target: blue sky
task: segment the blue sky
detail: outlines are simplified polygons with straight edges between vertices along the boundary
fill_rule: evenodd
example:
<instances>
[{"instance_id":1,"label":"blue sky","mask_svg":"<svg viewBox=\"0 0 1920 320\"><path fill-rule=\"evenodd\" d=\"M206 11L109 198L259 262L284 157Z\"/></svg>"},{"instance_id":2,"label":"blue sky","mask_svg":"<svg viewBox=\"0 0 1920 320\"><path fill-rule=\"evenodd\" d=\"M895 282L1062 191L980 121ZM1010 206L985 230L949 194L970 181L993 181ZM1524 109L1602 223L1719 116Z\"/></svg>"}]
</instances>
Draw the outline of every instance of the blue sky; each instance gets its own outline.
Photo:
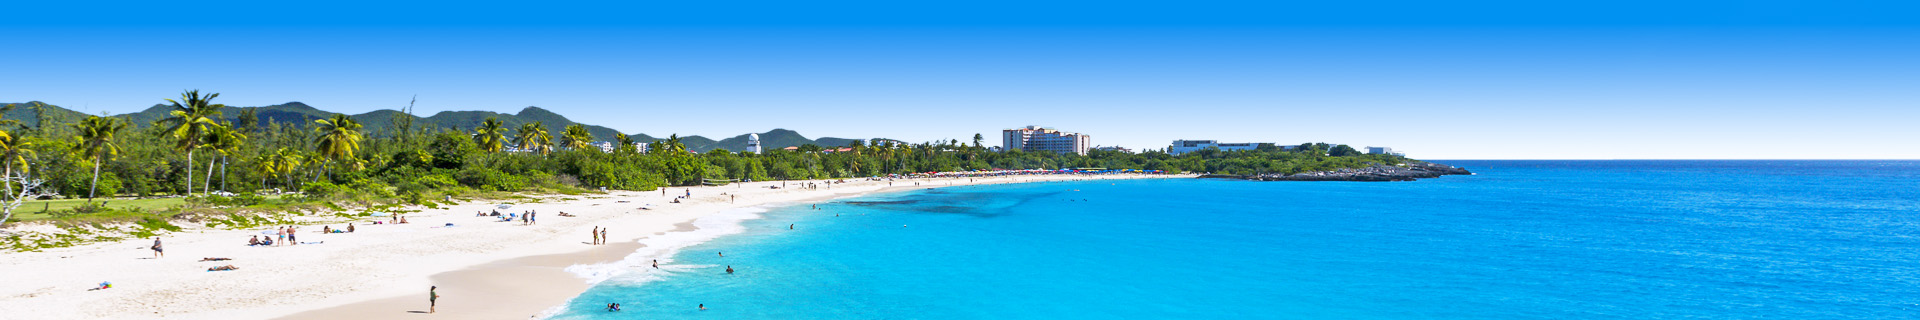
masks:
<instances>
[{"instance_id":1,"label":"blue sky","mask_svg":"<svg viewBox=\"0 0 1920 320\"><path fill-rule=\"evenodd\" d=\"M1703 2L1377 1L1351 5L1268 2L949 2L618 4L565 1L530 3L414 3L349 1L293 5L258 3L9 4L0 31L9 48L0 52L0 102L39 100L93 113L137 111L191 88L219 92L227 105L250 106L300 101L328 110L353 113L402 107L416 93L421 114L450 110L516 111L527 106L544 107L583 122L640 133L724 136L786 127L814 137L889 137L912 141L961 138L1031 124L1093 134L1095 144L1156 149L1175 139L1294 143L1316 141L1394 148L1425 159L1684 159L1920 158L1920 37L1920 6L1888 1L1777 1Z\"/></svg>"}]
</instances>

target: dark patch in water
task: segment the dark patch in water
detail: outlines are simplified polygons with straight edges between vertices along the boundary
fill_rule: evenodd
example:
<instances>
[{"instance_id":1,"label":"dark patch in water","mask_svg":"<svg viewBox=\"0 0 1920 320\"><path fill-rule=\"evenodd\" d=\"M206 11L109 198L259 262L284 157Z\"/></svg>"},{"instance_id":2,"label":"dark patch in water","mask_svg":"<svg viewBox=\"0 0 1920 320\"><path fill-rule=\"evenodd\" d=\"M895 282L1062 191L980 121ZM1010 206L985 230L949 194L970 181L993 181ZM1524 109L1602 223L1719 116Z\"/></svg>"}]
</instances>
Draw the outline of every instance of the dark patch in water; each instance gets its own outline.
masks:
<instances>
[{"instance_id":1,"label":"dark patch in water","mask_svg":"<svg viewBox=\"0 0 1920 320\"><path fill-rule=\"evenodd\" d=\"M896 200L892 201L848 201L843 203L854 205L866 206L885 205L902 205L911 204L919 202L918 200Z\"/></svg>"},{"instance_id":2,"label":"dark patch in water","mask_svg":"<svg viewBox=\"0 0 1920 320\"><path fill-rule=\"evenodd\" d=\"M965 215L980 218L991 218L1006 215L1012 207L1022 205L1039 198L1044 198L1060 194L1062 192L1030 193L936 192L931 191L911 194L897 200L877 201L849 201L844 203L886 210L935 214L950 214Z\"/></svg>"}]
</instances>

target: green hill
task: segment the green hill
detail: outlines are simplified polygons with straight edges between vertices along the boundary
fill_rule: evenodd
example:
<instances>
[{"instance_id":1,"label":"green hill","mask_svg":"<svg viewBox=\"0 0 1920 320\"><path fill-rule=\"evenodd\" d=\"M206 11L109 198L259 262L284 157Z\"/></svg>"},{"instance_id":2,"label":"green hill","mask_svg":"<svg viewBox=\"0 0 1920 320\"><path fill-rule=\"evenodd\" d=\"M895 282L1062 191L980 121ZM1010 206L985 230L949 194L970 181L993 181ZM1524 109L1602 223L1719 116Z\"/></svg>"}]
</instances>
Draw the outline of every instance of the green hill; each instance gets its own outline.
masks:
<instances>
[{"instance_id":1,"label":"green hill","mask_svg":"<svg viewBox=\"0 0 1920 320\"><path fill-rule=\"evenodd\" d=\"M525 123L540 121L556 136L567 126L577 123L561 115L542 108L529 106L514 114L486 111L445 111L426 117L407 115L395 110L385 109L349 116L362 124L372 136L386 136L392 133L391 123L395 116L414 116L414 126L448 128L470 131L490 117L499 119L509 128L516 128ZM315 120L331 117L334 113L296 101L281 104L255 107L229 107L222 109L222 117L233 123L244 109L253 109L263 125L274 123L304 127ZM827 147L844 146L857 139L825 137L811 140L795 131L784 129L775 129L760 134L763 148L775 149L811 144ZM19 107L4 113L4 119L21 120L24 127L35 127L40 122L35 113L44 112L54 123L67 123L86 117L83 113L51 105L44 111L35 111L22 102ZM741 151L746 149L747 133L718 140L697 135L680 137L689 150L703 152L718 149ZM147 126L169 116L169 106L157 104L139 112L115 115L128 120L134 125ZM597 141L612 141L619 132L611 128L594 125L585 125ZM666 139L662 136L633 133L629 137L638 142L649 142Z\"/></svg>"}]
</instances>

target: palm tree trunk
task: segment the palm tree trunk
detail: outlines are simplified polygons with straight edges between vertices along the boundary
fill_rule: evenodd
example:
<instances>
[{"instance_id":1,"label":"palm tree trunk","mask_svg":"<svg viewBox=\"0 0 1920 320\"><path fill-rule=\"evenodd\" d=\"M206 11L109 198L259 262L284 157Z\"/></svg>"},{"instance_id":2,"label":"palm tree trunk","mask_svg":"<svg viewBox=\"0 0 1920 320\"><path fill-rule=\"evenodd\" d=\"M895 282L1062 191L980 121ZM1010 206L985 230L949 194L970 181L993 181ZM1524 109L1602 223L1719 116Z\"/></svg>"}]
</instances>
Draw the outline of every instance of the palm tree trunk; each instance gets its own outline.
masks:
<instances>
[{"instance_id":1,"label":"palm tree trunk","mask_svg":"<svg viewBox=\"0 0 1920 320\"><path fill-rule=\"evenodd\" d=\"M205 181L203 181L203 193L210 195L210 187L211 179L215 162L211 158L208 163L209 166Z\"/></svg>"},{"instance_id":2,"label":"palm tree trunk","mask_svg":"<svg viewBox=\"0 0 1920 320\"><path fill-rule=\"evenodd\" d=\"M11 186L13 183L10 181L0 181L0 184L5 184L6 192L6 198L10 200L15 195ZM5 172L5 178L11 178L11 168L12 160L8 159L5 163L6 167L4 170Z\"/></svg>"},{"instance_id":3,"label":"palm tree trunk","mask_svg":"<svg viewBox=\"0 0 1920 320\"><path fill-rule=\"evenodd\" d=\"M193 148L189 147L187 155L187 161L186 186L185 195L191 195L191 191L192 179L193 173L191 169L193 168Z\"/></svg>"},{"instance_id":4,"label":"palm tree trunk","mask_svg":"<svg viewBox=\"0 0 1920 320\"><path fill-rule=\"evenodd\" d=\"M87 205L90 206L92 202L95 197L95 193L97 189L97 185L99 174L100 164L101 160L97 156L94 162L94 166L92 182L90 183L90 187Z\"/></svg>"},{"instance_id":5,"label":"palm tree trunk","mask_svg":"<svg viewBox=\"0 0 1920 320\"><path fill-rule=\"evenodd\" d=\"M222 155L220 169L222 180L222 186L223 191L228 190L228 185L227 181L229 177L227 171L228 157Z\"/></svg>"}]
</instances>

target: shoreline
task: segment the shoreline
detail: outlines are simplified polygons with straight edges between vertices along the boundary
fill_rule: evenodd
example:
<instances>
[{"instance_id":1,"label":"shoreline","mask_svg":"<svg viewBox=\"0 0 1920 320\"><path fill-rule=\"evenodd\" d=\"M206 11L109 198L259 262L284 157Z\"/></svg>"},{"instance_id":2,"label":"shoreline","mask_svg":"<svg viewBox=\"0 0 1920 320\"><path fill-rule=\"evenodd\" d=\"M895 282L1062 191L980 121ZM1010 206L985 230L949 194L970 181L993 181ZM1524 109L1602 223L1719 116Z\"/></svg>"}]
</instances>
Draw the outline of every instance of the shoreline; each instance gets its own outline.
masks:
<instances>
[{"instance_id":1,"label":"shoreline","mask_svg":"<svg viewBox=\"0 0 1920 320\"><path fill-rule=\"evenodd\" d=\"M362 316L380 319L424 315L424 287L438 286L448 310L442 317L495 318L510 314L545 315L588 289L592 282L564 269L573 266L618 262L644 247L640 241L678 232L695 232L693 221L730 210L823 201L891 192L952 186L1104 179L1189 178L1193 175L1023 175L980 178L933 178L882 181L855 180L816 189L793 187L824 180L755 182L721 186L667 188L671 193L622 191L581 196L540 196L549 202L517 204L509 210L541 210L539 224L528 226L465 214L493 209L492 203L469 203L406 215L412 224L390 225L360 224L357 234L318 234L318 225L300 226L302 239L315 244L265 248L244 246L245 239L261 230L189 230L166 236L168 258L148 260L150 239L135 239L39 252L8 254L8 261L0 261L0 274L31 275L0 289L0 308L30 319L111 318L271 318L300 319ZM609 245L591 246L585 233L596 225L611 228ZM242 270L205 273L204 267L230 264ZM669 203L672 193L692 192L695 196L682 203ZM114 289L86 291L100 281L113 281ZM231 257L233 261L194 262L201 257ZM548 214L563 211L578 216L571 218ZM341 227L345 221L325 225Z\"/></svg>"}]
</instances>

